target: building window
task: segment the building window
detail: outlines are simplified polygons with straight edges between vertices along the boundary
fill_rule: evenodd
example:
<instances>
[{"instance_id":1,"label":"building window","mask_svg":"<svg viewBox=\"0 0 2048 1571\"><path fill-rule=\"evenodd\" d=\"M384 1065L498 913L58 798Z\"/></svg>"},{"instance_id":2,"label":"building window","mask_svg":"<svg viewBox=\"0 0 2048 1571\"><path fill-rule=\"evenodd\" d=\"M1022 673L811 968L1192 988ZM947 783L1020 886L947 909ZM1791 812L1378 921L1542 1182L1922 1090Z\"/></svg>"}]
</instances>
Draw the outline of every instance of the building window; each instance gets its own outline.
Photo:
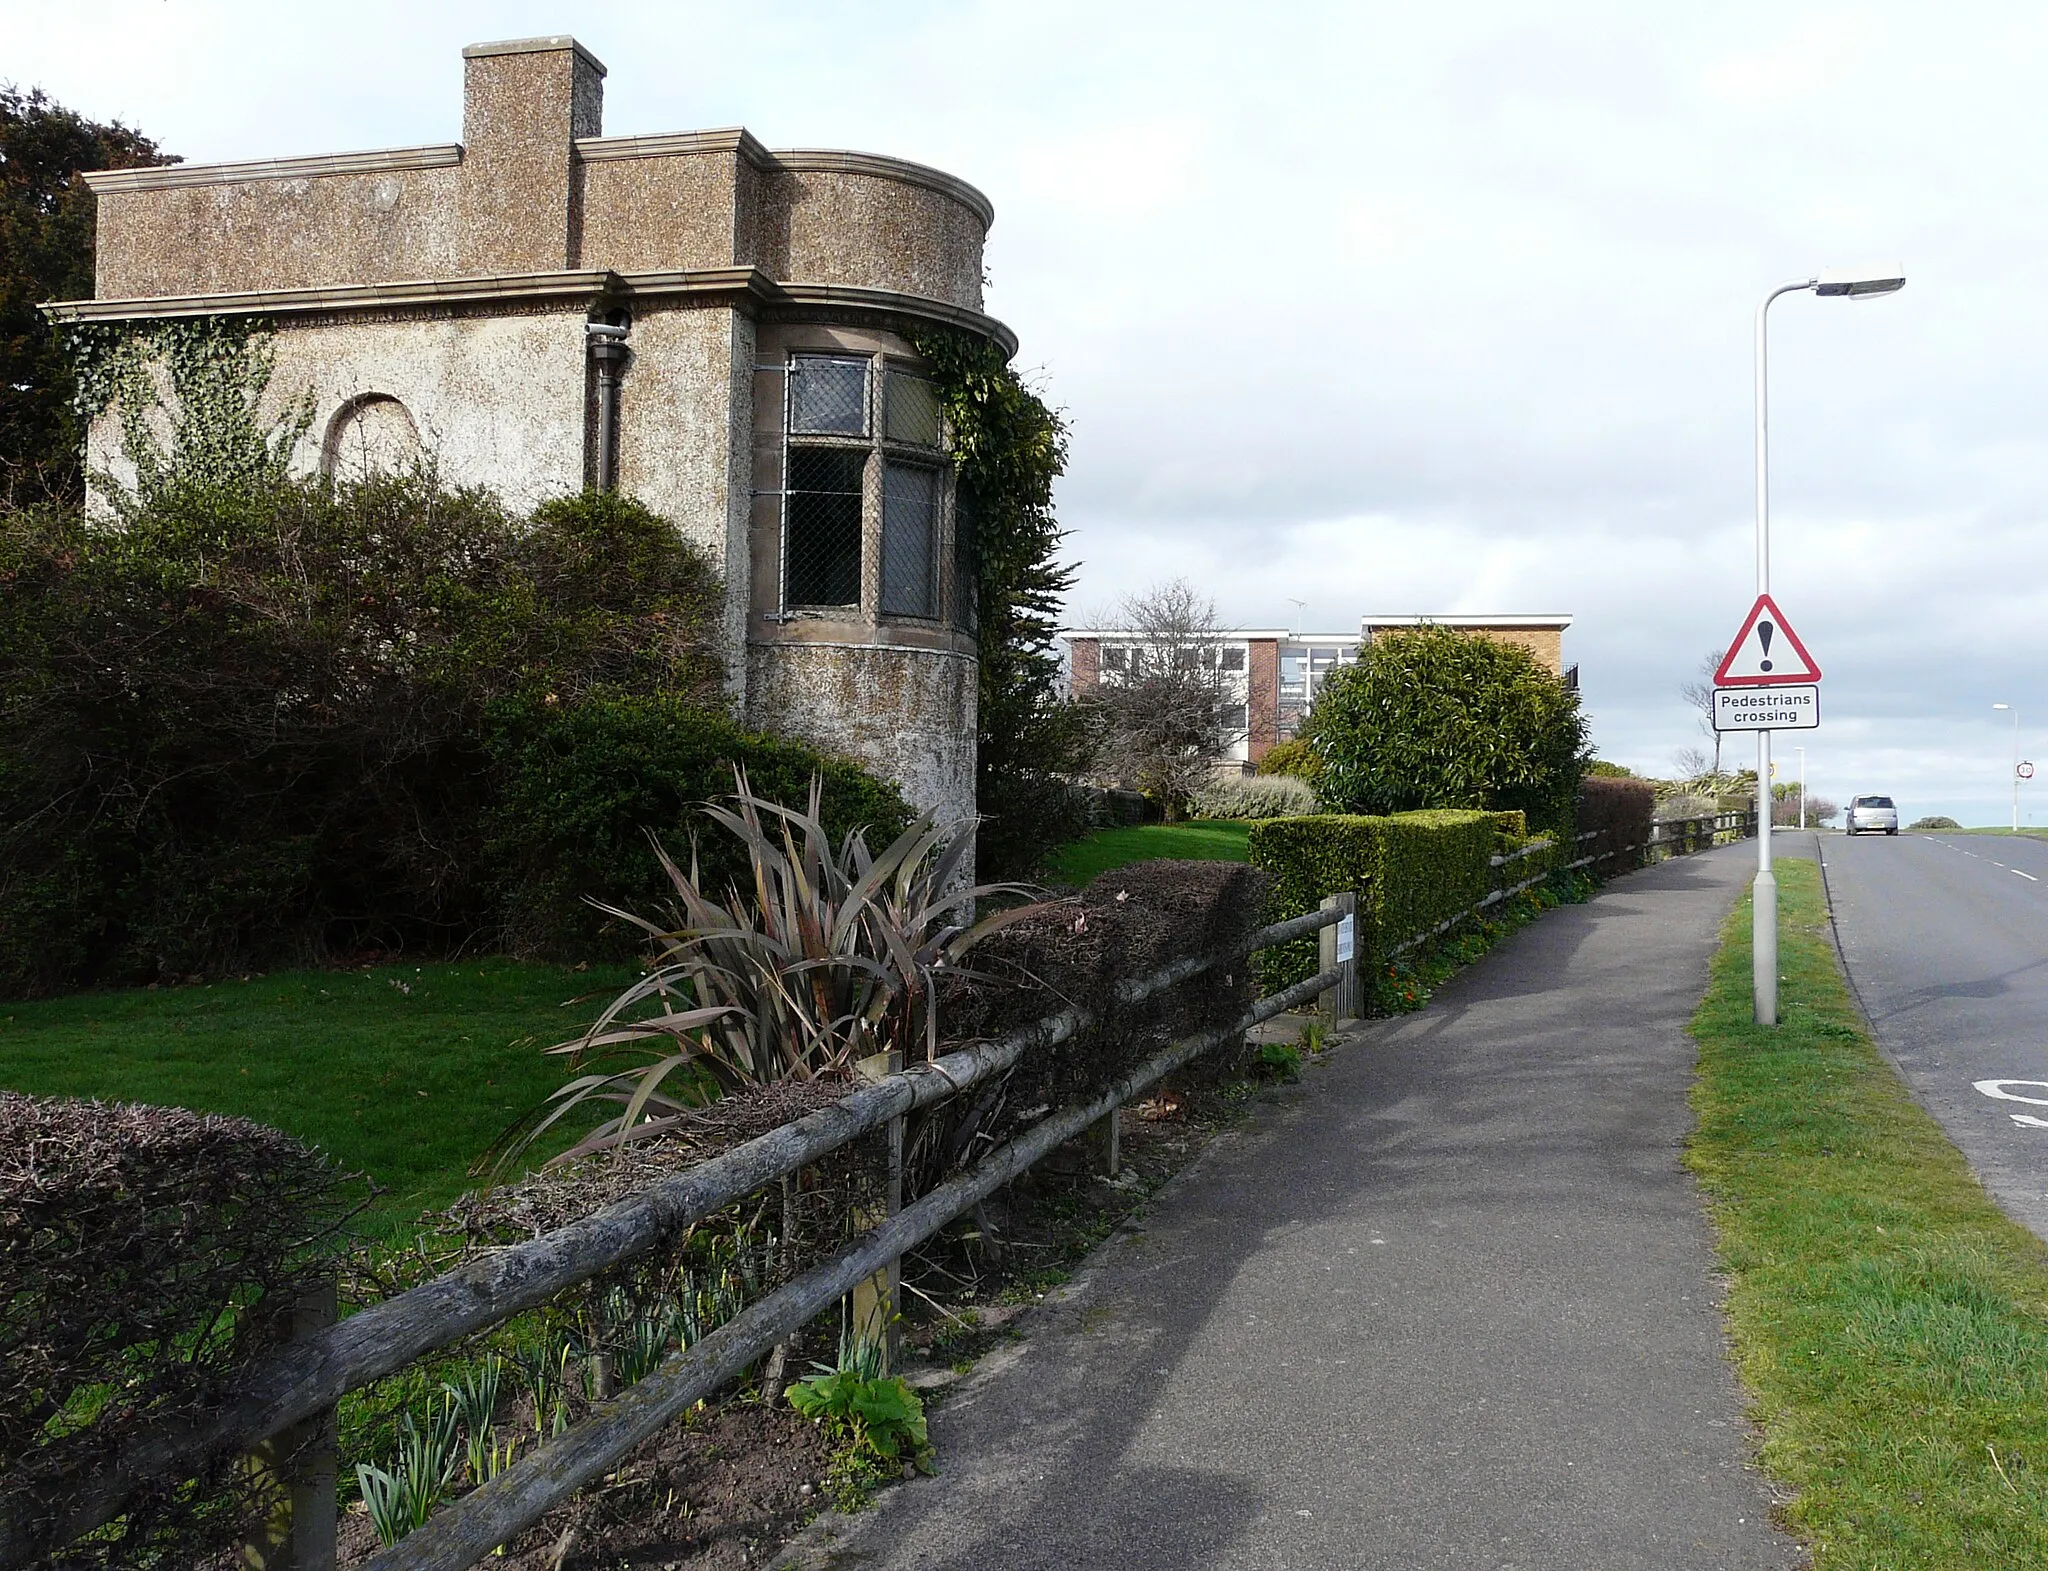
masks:
<instances>
[{"instance_id":1,"label":"building window","mask_svg":"<svg viewBox=\"0 0 2048 1571\"><path fill-rule=\"evenodd\" d=\"M868 406L869 362L866 357L799 355L793 358L790 375L790 406L789 429L793 435L867 436L869 431Z\"/></svg>"},{"instance_id":2,"label":"building window","mask_svg":"<svg viewBox=\"0 0 2048 1571\"><path fill-rule=\"evenodd\" d=\"M944 422L935 385L912 370L865 355L801 353L790 356L787 384L783 551L783 605L803 609L857 610L862 604L867 541L873 538L878 569L875 610L879 616L936 619L942 614L946 475L941 455ZM970 542L955 537L955 618L971 631L973 624Z\"/></svg>"},{"instance_id":3,"label":"building window","mask_svg":"<svg viewBox=\"0 0 2048 1571\"><path fill-rule=\"evenodd\" d=\"M937 564L939 489L939 473L934 469L888 461L884 465L881 549L881 614L930 618L938 616Z\"/></svg>"},{"instance_id":4,"label":"building window","mask_svg":"<svg viewBox=\"0 0 2048 1571\"><path fill-rule=\"evenodd\" d=\"M1123 646L1112 645L1103 647L1101 665L1102 669L1107 671L1126 672L1129 668L1129 651Z\"/></svg>"},{"instance_id":5,"label":"building window","mask_svg":"<svg viewBox=\"0 0 2048 1571\"><path fill-rule=\"evenodd\" d=\"M892 365L885 376L885 435L890 442L936 449L941 443L941 416L936 390L930 380Z\"/></svg>"},{"instance_id":6,"label":"building window","mask_svg":"<svg viewBox=\"0 0 2048 1571\"><path fill-rule=\"evenodd\" d=\"M1234 706L1225 708L1222 717L1222 727L1225 737L1233 740L1247 732L1247 706L1241 703Z\"/></svg>"},{"instance_id":7,"label":"building window","mask_svg":"<svg viewBox=\"0 0 2048 1571\"><path fill-rule=\"evenodd\" d=\"M791 605L814 607L857 606L860 601L864 480L867 453L861 448L791 446L788 457L785 599Z\"/></svg>"},{"instance_id":8,"label":"building window","mask_svg":"<svg viewBox=\"0 0 2048 1571\"><path fill-rule=\"evenodd\" d=\"M1223 649L1221 655L1221 669L1227 672L1242 672L1245 668L1246 650L1240 646L1230 646Z\"/></svg>"}]
</instances>

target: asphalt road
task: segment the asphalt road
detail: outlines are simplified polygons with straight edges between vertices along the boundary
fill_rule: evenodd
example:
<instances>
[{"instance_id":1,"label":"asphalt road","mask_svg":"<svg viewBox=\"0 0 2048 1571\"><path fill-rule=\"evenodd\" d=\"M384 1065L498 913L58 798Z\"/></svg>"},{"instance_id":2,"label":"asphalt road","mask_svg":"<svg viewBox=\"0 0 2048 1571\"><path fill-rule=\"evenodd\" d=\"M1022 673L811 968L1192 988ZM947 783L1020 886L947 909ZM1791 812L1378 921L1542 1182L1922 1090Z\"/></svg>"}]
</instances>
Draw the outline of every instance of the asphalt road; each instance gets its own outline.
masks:
<instances>
[{"instance_id":1,"label":"asphalt road","mask_svg":"<svg viewBox=\"0 0 2048 1571\"><path fill-rule=\"evenodd\" d=\"M2023 837L1901 834L1897 836L1819 837L1844 961L1879 1041L2008 1214L2048 1239L2048 842Z\"/></svg>"},{"instance_id":2,"label":"asphalt road","mask_svg":"<svg viewBox=\"0 0 2048 1571\"><path fill-rule=\"evenodd\" d=\"M907 1571L1785 1571L1804 1558L1770 1523L1770 1491L1751 1467L1742 1400L1726 1356L1712 1249L1694 1185L1679 1165L1695 1049L1683 1029L1704 989L1718 928L1750 874L1747 846L1682 859L1614 881L1589 904L1552 911L1447 985L1423 1013L1371 1025L1259 1117L1215 1143L1160 1196L1142 1231L1125 1234L1030 1319L1022 1341L985 1359L933 1412L940 1473L890 1492L870 1514L822 1521L796 1564Z\"/></svg>"}]
</instances>

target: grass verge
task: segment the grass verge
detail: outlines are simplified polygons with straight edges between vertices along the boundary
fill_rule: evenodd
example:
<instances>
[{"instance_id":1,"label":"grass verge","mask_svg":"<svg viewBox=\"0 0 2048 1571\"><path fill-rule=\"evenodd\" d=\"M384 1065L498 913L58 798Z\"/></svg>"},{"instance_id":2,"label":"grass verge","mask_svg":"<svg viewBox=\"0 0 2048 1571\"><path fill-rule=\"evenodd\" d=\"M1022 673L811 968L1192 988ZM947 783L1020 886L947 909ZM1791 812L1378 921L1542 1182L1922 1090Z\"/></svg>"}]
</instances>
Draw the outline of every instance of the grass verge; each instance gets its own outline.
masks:
<instances>
[{"instance_id":1,"label":"grass verge","mask_svg":"<svg viewBox=\"0 0 2048 1571\"><path fill-rule=\"evenodd\" d=\"M1700 1120L1687 1159L1704 1184L1730 1284L1728 1308L1740 1372L1752 1396L1766 1470L1797 1492L1786 1518L1810 1543L1815 1567L1883 1571L2048 1565L2048 1248L1997 1210L1933 1119L1916 1104L1869 1039L1836 968L1816 865L1781 861L1781 1026L1769 1032L1751 1022L1749 904L1732 914L1692 1031L1701 1051L1693 1102Z\"/></svg>"},{"instance_id":2,"label":"grass verge","mask_svg":"<svg viewBox=\"0 0 2048 1571\"><path fill-rule=\"evenodd\" d=\"M1137 861L1167 858L1195 860L1248 860L1249 823L1223 820L1207 820L1182 824L1153 824L1098 830L1049 854L1045 864L1048 874L1077 887L1106 871Z\"/></svg>"},{"instance_id":3,"label":"grass verge","mask_svg":"<svg viewBox=\"0 0 2048 1571\"><path fill-rule=\"evenodd\" d=\"M498 959L355 970L300 971L172 988L122 990L0 1005L0 1087L32 1093L139 1102L249 1117L308 1141L386 1190L368 1224L377 1233L450 1201L470 1185L466 1170L515 1116L538 1104L569 1077L565 1062L539 1050L581 1031L634 974L622 966L584 971Z\"/></svg>"}]
</instances>

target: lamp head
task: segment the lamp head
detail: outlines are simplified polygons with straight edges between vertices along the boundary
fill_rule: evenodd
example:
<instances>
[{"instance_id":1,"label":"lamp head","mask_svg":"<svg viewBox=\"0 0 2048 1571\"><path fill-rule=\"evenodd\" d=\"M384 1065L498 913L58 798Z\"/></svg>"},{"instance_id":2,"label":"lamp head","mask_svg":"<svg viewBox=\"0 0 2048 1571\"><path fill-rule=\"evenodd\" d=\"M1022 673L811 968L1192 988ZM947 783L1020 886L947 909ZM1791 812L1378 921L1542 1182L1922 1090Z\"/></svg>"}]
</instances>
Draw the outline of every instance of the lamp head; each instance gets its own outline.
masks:
<instances>
[{"instance_id":1,"label":"lamp head","mask_svg":"<svg viewBox=\"0 0 2048 1571\"><path fill-rule=\"evenodd\" d=\"M1867 299L1898 292L1906 283L1903 265L1894 263L1856 268L1833 268L1822 271L1816 280L1815 293L1821 296L1844 296L1854 299Z\"/></svg>"},{"instance_id":2,"label":"lamp head","mask_svg":"<svg viewBox=\"0 0 2048 1571\"><path fill-rule=\"evenodd\" d=\"M1995 703L1991 706L1996 710L2006 710L2010 707L2004 703Z\"/></svg>"}]
</instances>

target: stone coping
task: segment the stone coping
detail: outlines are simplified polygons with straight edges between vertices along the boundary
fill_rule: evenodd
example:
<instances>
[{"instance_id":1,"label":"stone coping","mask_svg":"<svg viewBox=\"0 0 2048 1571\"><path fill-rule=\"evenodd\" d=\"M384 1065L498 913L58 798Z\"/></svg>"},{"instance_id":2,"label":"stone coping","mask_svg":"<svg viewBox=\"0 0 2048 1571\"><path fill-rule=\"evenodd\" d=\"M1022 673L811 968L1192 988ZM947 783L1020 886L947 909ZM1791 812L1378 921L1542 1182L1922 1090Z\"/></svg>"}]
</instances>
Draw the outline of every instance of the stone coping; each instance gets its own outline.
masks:
<instances>
[{"instance_id":1,"label":"stone coping","mask_svg":"<svg viewBox=\"0 0 2048 1571\"><path fill-rule=\"evenodd\" d=\"M461 50L462 58L469 59L508 55L564 51L576 53L602 77L608 75L607 68L591 51L569 35L548 36L478 43L466 46Z\"/></svg>"},{"instance_id":2,"label":"stone coping","mask_svg":"<svg viewBox=\"0 0 2048 1571\"><path fill-rule=\"evenodd\" d=\"M914 162L883 155L824 149L775 150L771 156L782 169L793 172L832 172L868 175L922 187L957 200L977 214L985 230L993 225L994 209L990 199L976 187L943 171Z\"/></svg>"},{"instance_id":3,"label":"stone coping","mask_svg":"<svg viewBox=\"0 0 2048 1571\"><path fill-rule=\"evenodd\" d=\"M768 150L742 126L665 134L574 138L573 148L581 162L736 152L761 170L843 173L887 179L947 196L973 211L986 231L994 222L991 199L971 184L929 166L884 155L825 149ZM457 165L463 161L463 145L455 143L310 156L94 171L82 175L95 194L155 190L250 181L362 174Z\"/></svg>"},{"instance_id":4,"label":"stone coping","mask_svg":"<svg viewBox=\"0 0 2048 1571\"><path fill-rule=\"evenodd\" d=\"M994 318L950 303L891 290L844 285L776 281L757 267L728 268L620 273L602 269L468 277L185 296L55 302L40 307L53 322L70 323L181 318L212 315L294 315L461 305L576 304L606 299L629 300L685 297L742 299L787 312L811 308L855 310L945 323L991 339L1010 356L1019 344L1012 330Z\"/></svg>"},{"instance_id":5,"label":"stone coping","mask_svg":"<svg viewBox=\"0 0 2048 1571\"><path fill-rule=\"evenodd\" d=\"M464 155L460 144L438 144L427 146L248 161L89 171L81 177L96 194L164 189L257 180L299 178L383 172L457 165Z\"/></svg>"}]
</instances>

